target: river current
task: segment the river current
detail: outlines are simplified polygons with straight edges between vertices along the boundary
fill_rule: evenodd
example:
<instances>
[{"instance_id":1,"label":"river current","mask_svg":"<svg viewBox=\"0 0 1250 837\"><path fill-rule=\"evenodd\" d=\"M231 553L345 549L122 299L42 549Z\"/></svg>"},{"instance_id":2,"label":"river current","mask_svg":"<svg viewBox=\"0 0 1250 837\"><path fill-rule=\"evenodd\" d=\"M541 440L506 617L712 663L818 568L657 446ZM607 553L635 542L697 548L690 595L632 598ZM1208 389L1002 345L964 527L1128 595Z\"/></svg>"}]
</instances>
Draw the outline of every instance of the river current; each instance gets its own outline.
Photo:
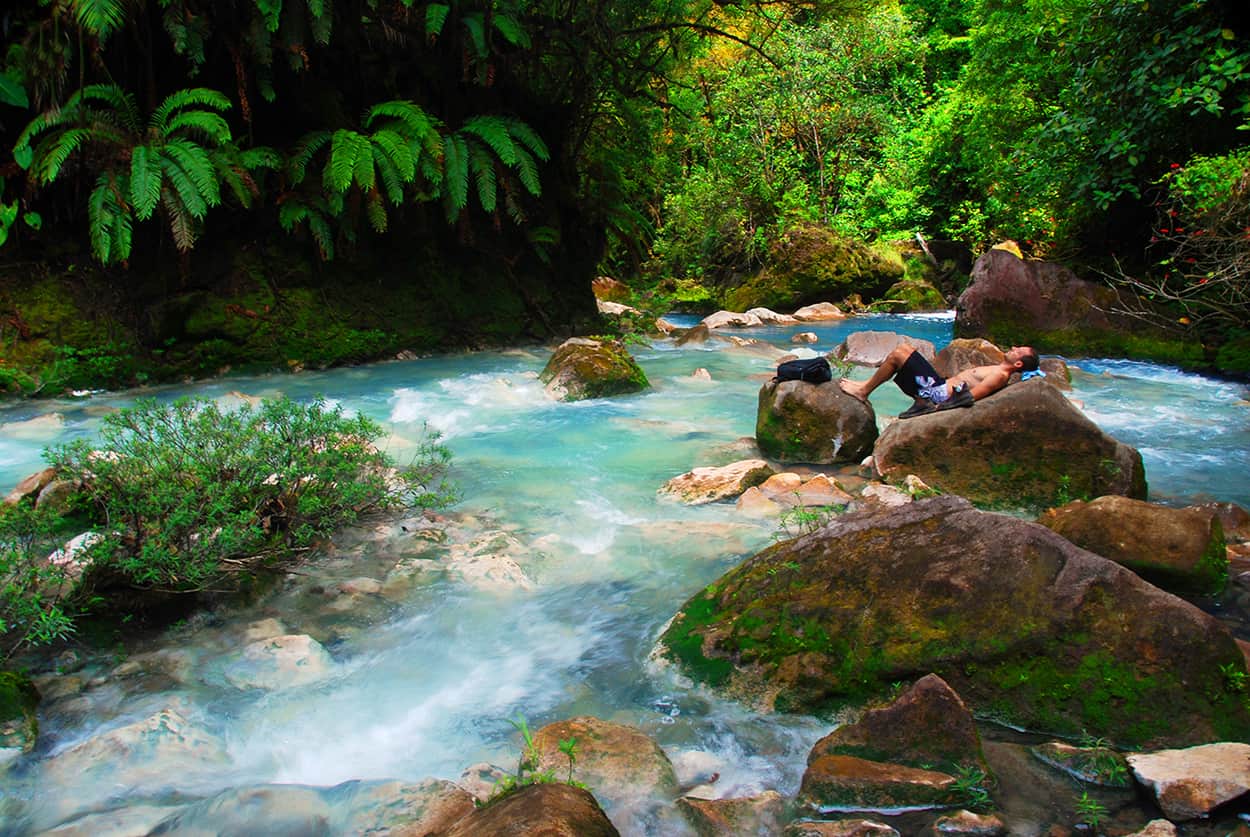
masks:
<instances>
[{"instance_id":1,"label":"river current","mask_svg":"<svg viewBox=\"0 0 1250 837\"><path fill-rule=\"evenodd\" d=\"M430 424L454 454L452 478L463 497L451 511L460 531L442 543L416 542L408 525L390 520L341 534L331 548L254 605L217 609L108 656L83 649L67 677L75 683L44 702L39 749L0 773L2 833L31 834L84 811L202 797L222 788L270 782L332 785L349 779L457 777L473 763L515 764L520 741L510 720L523 715L532 727L582 714L635 725L656 739L683 772L718 771L717 795L743 796L769 789L795 793L811 745L831 728L829 720L792 716L761 717L688 686L646 662L664 622L694 593L774 539L778 523L740 517L731 503L688 508L655 496L661 483L696 466L723 464L754 455L744 440L753 435L758 388L774 371L776 352L716 340L681 348L666 340L631 348L653 385L641 395L569 404L550 401L537 379L550 351L533 349L451 355L300 374L223 378L183 386L6 405L0 412L0 488L40 468L44 446L96 433L103 414L145 396L167 401L188 394L234 402L238 395L321 398L379 421L389 432L386 449L401 461ZM1141 450L1152 499L1172 506L1217 499L1250 506L1250 410L1247 387L1153 364L1115 360L1071 359L1073 398L1104 431ZM118 789L105 774L43 774L40 765L102 731L144 718L171 704L224 742L225 762L209 771L151 771L151 780ZM236 688L225 673L244 626L270 617L323 643L333 660L332 675L311 684L273 691ZM384 578L398 555L435 563L440 549L472 551L487 541L512 562L477 578L431 571L377 595L337 598L324 592L354 578ZM837 323L723 332L789 349L794 332L814 331L820 341L803 349L826 353L853 330L890 330L946 344L953 320L947 315L861 317ZM181 676L118 676L118 667L155 649L178 650ZM894 415L910 402L890 385L871 397L879 416ZM698 368L709 370L710 382L691 375Z\"/></svg>"}]
</instances>

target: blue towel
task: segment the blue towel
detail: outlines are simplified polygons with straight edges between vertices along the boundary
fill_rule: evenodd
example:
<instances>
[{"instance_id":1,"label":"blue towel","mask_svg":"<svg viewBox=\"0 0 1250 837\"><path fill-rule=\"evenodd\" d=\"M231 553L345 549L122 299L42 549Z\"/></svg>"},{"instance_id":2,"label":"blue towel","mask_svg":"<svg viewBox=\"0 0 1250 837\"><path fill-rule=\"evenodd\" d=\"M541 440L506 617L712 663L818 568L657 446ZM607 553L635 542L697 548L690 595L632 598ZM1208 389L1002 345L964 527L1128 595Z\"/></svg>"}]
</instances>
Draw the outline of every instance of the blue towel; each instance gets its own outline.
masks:
<instances>
[{"instance_id":1,"label":"blue towel","mask_svg":"<svg viewBox=\"0 0 1250 837\"><path fill-rule=\"evenodd\" d=\"M1027 380L1034 377L1045 377L1046 373L1039 369L1023 372L1021 375L1021 380Z\"/></svg>"}]
</instances>

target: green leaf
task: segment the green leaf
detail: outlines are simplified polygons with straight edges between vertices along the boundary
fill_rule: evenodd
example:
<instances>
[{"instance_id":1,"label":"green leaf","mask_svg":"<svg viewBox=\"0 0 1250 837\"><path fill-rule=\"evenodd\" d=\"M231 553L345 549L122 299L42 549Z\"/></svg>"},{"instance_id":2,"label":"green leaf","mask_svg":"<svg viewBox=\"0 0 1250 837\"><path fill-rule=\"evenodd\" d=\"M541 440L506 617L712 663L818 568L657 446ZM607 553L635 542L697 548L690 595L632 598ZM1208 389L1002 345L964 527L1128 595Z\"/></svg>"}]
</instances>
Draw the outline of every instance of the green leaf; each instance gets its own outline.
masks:
<instances>
[{"instance_id":1,"label":"green leaf","mask_svg":"<svg viewBox=\"0 0 1250 837\"><path fill-rule=\"evenodd\" d=\"M528 33L515 17L508 13L496 11L492 18L492 25L510 44L528 50L532 44Z\"/></svg>"},{"instance_id":2,"label":"green leaf","mask_svg":"<svg viewBox=\"0 0 1250 837\"><path fill-rule=\"evenodd\" d=\"M159 135L164 136L173 131L166 123L172 114L190 107L206 107L223 112L231 109L231 102L223 93L210 88L185 88L168 95L151 115L148 123L150 128ZM227 126L226 130L227 140L229 137L229 130Z\"/></svg>"},{"instance_id":3,"label":"green leaf","mask_svg":"<svg viewBox=\"0 0 1250 837\"><path fill-rule=\"evenodd\" d=\"M532 128L522 121L511 118L508 122L508 128L513 138L529 149L540 161L547 162L550 158L549 150L541 138Z\"/></svg>"},{"instance_id":4,"label":"green leaf","mask_svg":"<svg viewBox=\"0 0 1250 837\"><path fill-rule=\"evenodd\" d=\"M478 59L487 58L488 52L486 41L483 15L479 12L466 14L461 21L467 32Z\"/></svg>"},{"instance_id":5,"label":"green leaf","mask_svg":"<svg viewBox=\"0 0 1250 837\"><path fill-rule=\"evenodd\" d=\"M372 166L368 140L356 132L348 129L338 129L333 134L330 154L323 170L323 183L326 189L332 192L342 193L351 187L357 168L359 158L363 154L369 157L369 165Z\"/></svg>"},{"instance_id":6,"label":"green leaf","mask_svg":"<svg viewBox=\"0 0 1250 837\"><path fill-rule=\"evenodd\" d=\"M312 158L324 145L332 140L331 132L322 130L309 133L300 139L293 153L288 162L292 183L297 184L303 181L307 167Z\"/></svg>"},{"instance_id":7,"label":"green leaf","mask_svg":"<svg viewBox=\"0 0 1250 837\"><path fill-rule=\"evenodd\" d=\"M23 108L29 107L29 101L24 87L16 80L5 74L0 74L0 104L8 105Z\"/></svg>"},{"instance_id":8,"label":"green leaf","mask_svg":"<svg viewBox=\"0 0 1250 837\"><path fill-rule=\"evenodd\" d=\"M477 188L478 199L484 211L491 213L495 212L497 187L494 159L479 143L473 143L469 145L470 165Z\"/></svg>"},{"instance_id":9,"label":"green leaf","mask_svg":"<svg viewBox=\"0 0 1250 837\"><path fill-rule=\"evenodd\" d=\"M207 214L208 205L193 181L174 159L162 154L159 159L167 184L173 189L163 189L162 194L162 204L168 206L170 201L179 208L179 215L183 212L197 218L202 218Z\"/></svg>"},{"instance_id":10,"label":"green leaf","mask_svg":"<svg viewBox=\"0 0 1250 837\"><path fill-rule=\"evenodd\" d=\"M220 185L217 178L216 171L206 150L189 140L171 140L162 147L162 155L172 159L183 169L194 184L204 203L210 207L220 204ZM202 218L204 213L192 213L197 218Z\"/></svg>"},{"instance_id":11,"label":"green leaf","mask_svg":"<svg viewBox=\"0 0 1250 837\"><path fill-rule=\"evenodd\" d=\"M387 214L382 200L379 193L375 192L369 195L365 205L366 215L374 231L380 234L385 232L387 228Z\"/></svg>"},{"instance_id":12,"label":"green leaf","mask_svg":"<svg viewBox=\"0 0 1250 837\"><path fill-rule=\"evenodd\" d=\"M72 0L76 20L81 27L102 40L106 39L125 22L124 5L122 0Z\"/></svg>"},{"instance_id":13,"label":"green leaf","mask_svg":"<svg viewBox=\"0 0 1250 837\"><path fill-rule=\"evenodd\" d=\"M65 162L92 133L86 129L76 128L46 138L35 150L33 168L37 182L48 184L56 180L62 166Z\"/></svg>"},{"instance_id":14,"label":"green leaf","mask_svg":"<svg viewBox=\"0 0 1250 837\"><path fill-rule=\"evenodd\" d=\"M461 136L451 135L444 140L443 193L445 210L448 220L454 220L464 208L467 202L469 170L467 148L464 140Z\"/></svg>"},{"instance_id":15,"label":"green leaf","mask_svg":"<svg viewBox=\"0 0 1250 837\"><path fill-rule=\"evenodd\" d=\"M467 119L461 129L463 132L477 136L488 145L505 165L512 166L516 161L516 148L511 135L507 121L502 117L490 115L483 115Z\"/></svg>"},{"instance_id":16,"label":"green leaf","mask_svg":"<svg viewBox=\"0 0 1250 837\"><path fill-rule=\"evenodd\" d=\"M37 231L41 229L42 225L42 217L40 213L29 211L23 214L23 221L32 229Z\"/></svg>"},{"instance_id":17,"label":"green leaf","mask_svg":"<svg viewBox=\"0 0 1250 837\"><path fill-rule=\"evenodd\" d=\"M425 29L427 38L431 41L438 37L441 33L450 10L450 6L439 3L431 3L426 10Z\"/></svg>"},{"instance_id":18,"label":"green leaf","mask_svg":"<svg viewBox=\"0 0 1250 837\"><path fill-rule=\"evenodd\" d=\"M131 202L138 220L145 220L151 216L160 199L162 177L159 161L156 155L150 153L147 146L140 145L133 148L131 162L130 189Z\"/></svg>"},{"instance_id":19,"label":"green leaf","mask_svg":"<svg viewBox=\"0 0 1250 837\"><path fill-rule=\"evenodd\" d=\"M255 0L256 7L262 14L266 29L271 33L276 32L278 28L283 4L281 0Z\"/></svg>"}]
</instances>

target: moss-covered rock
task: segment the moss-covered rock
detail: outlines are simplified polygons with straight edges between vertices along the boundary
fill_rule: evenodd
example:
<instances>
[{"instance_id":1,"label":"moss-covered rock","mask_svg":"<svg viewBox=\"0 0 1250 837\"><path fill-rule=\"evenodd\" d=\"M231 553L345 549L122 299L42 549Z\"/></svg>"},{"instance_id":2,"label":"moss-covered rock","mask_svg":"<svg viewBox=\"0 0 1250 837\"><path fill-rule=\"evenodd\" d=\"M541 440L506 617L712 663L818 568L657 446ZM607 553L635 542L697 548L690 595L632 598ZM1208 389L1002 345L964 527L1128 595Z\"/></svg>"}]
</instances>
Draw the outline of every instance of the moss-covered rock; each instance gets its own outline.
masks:
<instances>
[{"instance_id":1,"label":"moss-covered rock","mask_svg":"<svg viewBox=\"0 0 1250 837\"><path fill-rule=\"evenodd\" d=\"M943 411L895 422L882 433L873 450L876 469L888 481L901 482L912 473L936 490L961 495L985 506L1040 509L1073 499L1119 494L1139 499L1146 498L1145 476L1140 453L1103 432L1042 378L1015 384L964 409Z\"/></svg>"},{"instance_id":2,"label":"moss-covered rock","mask_svg":"<svg viewBox=\"0 0 1250 837\"><path fill-rule=\"evenodd\" d=\"M10 671L0 672L0 749L16 748L29 753L34 747L38 733L37 708L40 698L38 690L26 675Z\"/></svg>"},{"instance_id":3,"label":"moss-covered rock","mask_svg":"<svg viewBox=\"0 0 1250 837\"><path fill-rule=\"evenodd\" d=\"M841 237L828 228L815 225L799 225L791 228L771 246L767 267L723 295L723 307L739 312L760 306L780 311L791 311L804 305L859 294L870 299L878 297L883 290L902 277L903 269L900 261L888 258L861 243Z\"/></svg>"},{"instance_id":4,"label":"moss-covered rock","mask_svg":"<svg viewBox=\"0 0 1250 837\"><path fill-rule=\"evenodd\" d=\"M757 408L756 439L762 453L781 462L801 462L823 464L860 461L870 452L877 437L875 413L870 405L845 393L833 382L818 385L799 381L770 381L760 389Z\"/></svg>"},{"instance_id":5,"label":"moss-covered rock","mask_svg":"<svg viewBox=\"0 0 1250 837\"><path fill-rule=\"evenodd\" d=\"M571 401L635 393L651 386L644 372L621 343L581 338L571 338L558 347L539 376L549 394L558 400Z\"/></svg>"},{"instance_id":6,"label":"moss-covered rock","mask_svg":"<svg viewBox=\"0 0 1250 837\"><path fill-rule=\"evenodd\" d=\"M872 310L889 313L927 312L948 309L947 301L939 290L926 280L909 278L897 282L885 291L883 297L870 305Z\"/></svg>"},{"instance_id":7,"label":"moss-covered rock","mask_svg":"<svg viewBox=\"0 0 1250 837\"><path fill-rule=\"evenodd\" d=\"M881 512L860 512L840 517L813 533L769 548L735 568L689 600L662 635L657 653L676 662L691 678L762 709L822 713L889 692L892 683L933 671L950 684L977 713L1028 728L1074 734L1083 731L1127 744L1245 739L1250 733L1250 714L1223 671L1246 669L1236 641L1220 622L1114 563L1079 548L1044 527L1007 516L977 511L963 498L940 497Z\"/></svg>"},{"instance_id":8,"label":"moss-covered rock","mask_svg":"<svg viewBox=\"0 0 1250 837\"><path fill-rule=\"evenodd\" d=\"M1199 343L1145 325L1140 319L1115 313L1120 306L1114 289L1077 278L1067 267L1052 263L1022 260L1009 250L995 248L980 257L972 269L971 282L956 302L955 334L959 337L985 337L1001 345L1028 345L1069 356L1109 356L1134 357L1192 366L1202 364L1205 352Z\"/></svg>"},{"instance_id":9,"label":"moss-covered rock","mask_svg":"<svg viewBox=\"0 0 1250 837\"><path fill-rule=\"evenodd\" d=\"M1153 583L1172 591L1204 594L1222 592L1227 580L1227 559L1221 522L1214 513L1193 508L1177 509L1117 496L1103 496L1088 502L1078 500L1047 511L1037 521L1083 548L1128 567Z\"/></svg>"}]
</instances>

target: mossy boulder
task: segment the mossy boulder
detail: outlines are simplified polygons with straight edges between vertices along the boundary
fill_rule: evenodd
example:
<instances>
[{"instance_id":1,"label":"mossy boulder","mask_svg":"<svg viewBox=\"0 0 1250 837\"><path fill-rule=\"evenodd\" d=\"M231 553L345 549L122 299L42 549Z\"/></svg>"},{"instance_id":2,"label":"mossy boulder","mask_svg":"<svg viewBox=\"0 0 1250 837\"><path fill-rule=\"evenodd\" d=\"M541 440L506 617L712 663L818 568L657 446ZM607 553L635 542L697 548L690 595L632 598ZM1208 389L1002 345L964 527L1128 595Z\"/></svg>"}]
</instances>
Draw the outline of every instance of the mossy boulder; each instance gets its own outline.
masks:
<instances>
[{"instance_id":1,"label":"mossy boulder","mask_svg":"<svg viewBox=\"0 0 1250 837\"><path fill-rule=\"evenodd\" d=\"M940 311L949 308L946 299L934 285L923 279L906 278L895 283L887 289L882 298L871 304L872 310L888 313L898 313Z\"/></svg>"},{"instance_id":2,"label":"mossy boulder","mask_svg":"<svg viewBox=\"0 0 1250 837\"><path fill-rule=\"evenodd\" d=\"M1030 345L1042 350L1068 355L1102 355L1134 357L1191 365L1203 362L1203 347L1197 342L1182 340L1178 335L1145 325L1141 319L1116 313L1121 304L1114 289L1080 279L1067 267L1053 263L1023 260L1008 250L995 248L981 256L973 267L970 284L957 299L954 331L957 337L985 337L1001 345Z\"/></svg>"},{"instance_id":3,"label":"mossy boulder","mask_svg":"<svg viewBox=\"0 0 1250 837\"><path fill-rule=\"evenodd\" d=\"M844 393L836 383L813 384L800 381L770 381L759 392L756 427L756 440L762 453L781 462L800 462L820 464L861 461L872 449L877 437L876 417L871 405Z\"/></svg>"},{"instance_id":4,"label":"mossy boulder","mask_svg":"<svg viewBox=\"0 0 1250 837\"><path fill-rule=\"evenodd\" d=\"M887 288L902 277L903 269L900 260L887 258L861 243L840 236L826 227L807 224L790 228L772 244L766 267L740 285L727 291L722 301L724 307L740 312L759 306L781 311L791 311L807 304L859 294L870 299L876 298Z\"/></svg>"},{"instance_id":5,"label":"mossy boulder","mask_svg":"<svg viewBox=\"0 0 1250 837\"><path fill-rule=\"evenodd\" d=\"M441 833L443 837L478 837L491 834L546 835L553 837L619 837L619 832L596 802L595 797L587 790L563 783L532 784L472 812Z\"/></svg>"},{"instance_id":6,"label":"mossy boulder","mask_svg":"<svg viewBox=\"0 0 1250 837\"><path fill-rule=\"evenodd\" d=\"M1071 734L1084 732L1133 745L1243 739L1250 734L1250 713L1223 672L1246 669L1235 639L1219 621L1122 567L1078 547L1044 527L1008 516L979 511L962 498L948 496L918 501L896 509L850 513L805 536L770 547L740 565L688 600L662 635L656 654L673 661L691 678L760 709L822 714L890 692L892 683L933 672L949 683L976 713L1022 727Z\"/></svg>"},{"instance_id":7,"label":"mossy boulder","mask_svg":"<svg viewBox=\"0 0 1250 837\"><path fill-rule=\"evenodd\" d=\"M984 506L1040 509L1071 499L1117 494L1145 500L1147 489L1140 453L1103 432L1043 378L1015 384L966 408L943 411L892 423L881 435L873 449L876 470L887 481L900 483L912 473L936 490L964 496Z\"/></svg>"},{"instance_id":8,"label":"mossy boulder","mask_svg":"<svg viewBox=\"0 0 1250 837\"><path fill-rule=\"evenodd\" d=\"M1177 509L1114 495L1101 497L1088 502L1076 501L1045 512L1037 521L1079 546L1132 569L1144 578L1169 590L1192 593L1217 593L1223 590L1227 579L1227 557L1222 526L1216 514L1194 508Z\"/></svg>"},{"instance_id":9,"label":"mossy boulder","mask_svg":"<svg viewBox=\"0 0 1250 837\"><path fill-rule=\"evenodd\" d=\"M545 384L547 393L558 400L572 401L634 393L647 389L650 385L643 370L619 341L602 341L584 338L570 338L558 347L538 377Z\"/></svg>"},{"instance_id":10,"label":"mossy boulder","mask_svg":"<svg viewBox=\"0 0 1250 837\"><path fill-rule=\"evenodd\" d=\"M41 697L30 678L16 672L0 672L0 749L19 749L24 752L30 752L34 747L38 735L37 707Z\"/></svg>"}]
</instances>

